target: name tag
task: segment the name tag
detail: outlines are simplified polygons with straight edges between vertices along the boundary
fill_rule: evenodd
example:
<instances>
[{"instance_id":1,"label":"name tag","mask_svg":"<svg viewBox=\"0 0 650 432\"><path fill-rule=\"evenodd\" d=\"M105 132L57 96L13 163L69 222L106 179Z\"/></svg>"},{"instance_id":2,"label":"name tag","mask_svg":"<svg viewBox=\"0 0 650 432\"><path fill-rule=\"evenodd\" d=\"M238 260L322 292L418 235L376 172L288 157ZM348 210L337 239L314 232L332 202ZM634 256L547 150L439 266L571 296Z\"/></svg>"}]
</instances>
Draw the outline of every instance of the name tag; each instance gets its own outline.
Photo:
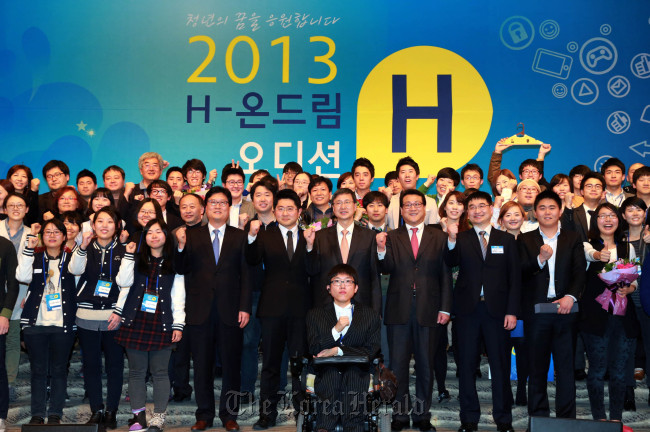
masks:
<instances>
[{"instance_id":1,"label":"name tag","mask_svg":"<svg viewBox=\"0 0 650 432\"><path fill-rule=\"evenodd\" d=\"M502 246L491 246L491 253L494 254L504 254L504 247Z\"/></svg>"},{"instance_id":2,"label":"name tag","mask_svg":"<svg viewBox=\"0 0 650 432\"><path fill-rule=\"evenodd\" d=\"M59 293L53 293L55 294L50 294L46 295L46 306L48 311L52 311L61 310L62 308L62 303L61 294Z\"/></svg>"},{"instance_id":3,"label":"name tag","mask_svg":"<svg viewBox=\"0 0 650 432\"><path fill-rule=\"evenodd\" d=\"M112 283L109 281L98 280L94 294L95 296L104 297L104 298L108 297L111 289Z\"/></svg>"},{"instance_id":4,"label":"name tag","mask_svg":"<svg viewBox=\"0 0 650 432\"><path fill-rule=\"evenodd\" d=\"M38 269L34 269L34 273L37 274L42 273L42 269L36 268Z\"/></svg>"},{"instance_id":5,"label":"name tag","mask_svg":"<svg viewBox=\"0 0 650 432\"><path fill-rule=\"evenodd\" d=\"M149 294L144 294L141 310L142 311L150 313L155 313L157 305L158 300L158 296L153 295Z\"/></svg>"}]
</instances>

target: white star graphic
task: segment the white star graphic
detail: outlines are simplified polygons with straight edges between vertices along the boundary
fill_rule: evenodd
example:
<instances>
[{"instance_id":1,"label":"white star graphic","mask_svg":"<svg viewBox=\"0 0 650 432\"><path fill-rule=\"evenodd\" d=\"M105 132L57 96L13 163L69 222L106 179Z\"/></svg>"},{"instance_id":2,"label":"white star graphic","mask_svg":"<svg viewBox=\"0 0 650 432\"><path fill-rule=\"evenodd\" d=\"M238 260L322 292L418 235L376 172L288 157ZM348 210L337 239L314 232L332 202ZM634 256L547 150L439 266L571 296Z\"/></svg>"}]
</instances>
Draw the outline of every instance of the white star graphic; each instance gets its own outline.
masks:
<instances>
[{"instance_id":1,"label":"white star graphic","mask_svg":"<svg viewBox=\"0 0 650 432\"><path fill-rule=\"evenodd\" d=\"M78 127L78 131L84 130L84 132L87 125L83 121L79 121L81 122L75 125Z\"/></svg>"}]
</instances>

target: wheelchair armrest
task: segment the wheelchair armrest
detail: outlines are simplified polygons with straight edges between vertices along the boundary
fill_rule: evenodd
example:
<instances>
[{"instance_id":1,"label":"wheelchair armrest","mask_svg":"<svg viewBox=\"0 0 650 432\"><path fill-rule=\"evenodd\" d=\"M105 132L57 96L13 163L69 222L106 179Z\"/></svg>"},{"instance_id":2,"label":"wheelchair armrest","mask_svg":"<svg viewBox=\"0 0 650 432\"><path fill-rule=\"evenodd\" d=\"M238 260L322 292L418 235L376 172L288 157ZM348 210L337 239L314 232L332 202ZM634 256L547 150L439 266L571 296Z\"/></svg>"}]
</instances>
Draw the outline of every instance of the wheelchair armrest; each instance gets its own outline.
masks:
<instances>
[{"instance_id":1,"label":"wheelchair armrest","mask_svg":"<svg viewBox=\"0 0 650 432\"><path fill-rule=\"evenodd\" d=\"M358 364L370 364L370 360L368 356L350 356L342 355L344 356L321 357L317 357L313 359L313 366L326 365L335 365Z\"/></svg>"}]
</instances>

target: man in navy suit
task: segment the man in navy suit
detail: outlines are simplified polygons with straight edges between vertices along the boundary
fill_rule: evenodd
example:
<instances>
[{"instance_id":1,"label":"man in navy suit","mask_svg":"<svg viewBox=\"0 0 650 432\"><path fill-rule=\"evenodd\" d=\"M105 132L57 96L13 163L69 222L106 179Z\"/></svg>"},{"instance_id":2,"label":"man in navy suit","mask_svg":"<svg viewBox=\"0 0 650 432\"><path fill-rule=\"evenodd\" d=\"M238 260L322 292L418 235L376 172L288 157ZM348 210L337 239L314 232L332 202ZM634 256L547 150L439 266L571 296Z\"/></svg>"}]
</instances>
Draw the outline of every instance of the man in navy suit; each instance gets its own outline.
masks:
<instances>
[{"instance_id":1,"label":"man in navy suit","mask_svg":"<svg viewBox=\"0 0 650 432\"><path fill-rule=\"evenodd\" d=\"M378 256L382 272L390 273L384 318L387 329L391 365L399 383L409 383L409 364L412 354L415 358L416 384L415 401L411 401L407 384L399 385L393 408L392 430L399 431L409 427L409 412L414 426L422 431L433 431L430 409L433 383L433 363L438 335L438 324L447 324L452 304L452 273L444 261L447 237L441 230L425 223L425 196L414 188L401 192L400 201L401 215L405 223L393 231L378 233L376 237Z\"/></svg>"},{"instance_id":2,"label":"man in navy suit","mask_svg":"<svg viewBox=\"0 0 650 432\"><path fill-rule=\"evenodd\" d=\"M240 373L243 338L243 329L248 323L251 310L251 294L250 271L245 259L246 236L244 231L227 225L232 198L227 188L213 187L207 192L205 199L208 224L191 230L182 227L177 230L178 252L175 257L175 271L185 276L186 298L186 324L183 338L188 338L194 363L194 383L197 406L195 424L191 430L204 430L212 426L215 415L214 380L214 345L216 340L221 358L223 374L219 411L219 416L226 430L240 430L236 421L239 409Z\"/></svg>"},{"instance_id":3,"label":"man in navy suit","mask_svg":"<svg viewBox=\"0 0 650 432\"><path fill-rule=\"evenodd\" d=\"M466 203L468 216L474 228L458 233L458 224L450 224L448 228L449 240L446 261L449 266L459 266L459 274L454 290L454 311L456 318L454 322L458 335L458 359L461 432L477 431L480 414L480 407L476 387L475 374L480 356L481 334L485 340L492 377L493 416L499 432L513 432L512 423L510 377L509 333L516 325L520 305L521 273L516 239L511 234L492 228L490 222L493 208L490 194L478 190L469 196Z\"/></svg>"},{"instance_id":4,"label":"man in navy suit","mask_svg":"<svg viewBox=\"0 0 650 432\"><path fill-rule=\"evenodd\" d=\"M381 321L379 315L369 306L352 300L358 289L358 274L352 266L345 264L337 264L328 273L328 282L326 289L333 300L329 305L318 307L310 310L307 316L307 330L309 346L309 353L315 357L351 356L366 356L372 360L380 350ZM342 373L335 367L331 366L319 369L314 388L321 401L328 401L330 409L337 406L337 402L342 404L343 412L341 418L343 429L347 432L363 432L363 412L357 408L364 405L369 383L369 368L362 366L348 366ZM318 429L333 430L339 417L336 411L328 413L324 410L319 413L317 424Z\"/></svg>"}]
</instances>

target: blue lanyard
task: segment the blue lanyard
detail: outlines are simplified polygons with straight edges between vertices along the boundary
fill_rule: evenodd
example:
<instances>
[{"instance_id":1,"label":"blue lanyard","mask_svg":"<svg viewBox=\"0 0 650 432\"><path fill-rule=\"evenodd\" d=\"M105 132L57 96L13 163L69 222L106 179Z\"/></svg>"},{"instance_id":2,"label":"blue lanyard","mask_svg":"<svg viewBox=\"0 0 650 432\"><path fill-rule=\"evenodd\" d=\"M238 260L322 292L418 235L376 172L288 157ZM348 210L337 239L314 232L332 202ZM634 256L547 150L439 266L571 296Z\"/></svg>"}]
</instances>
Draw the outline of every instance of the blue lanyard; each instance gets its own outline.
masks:
<instances>
[{"instance_id":1,"label":"blue lanyard","mask_svg":"<svg viewBox=\"0 0 650 432\"><path fill-rule=\"evenodd\" d=\"M156 295L159 295L159 274L156 277L156 285L155 289L156 291ZM147 275L145 285L145 293L148 288L148 282L149 278ZM162 262L160 262L157 266L158 268L156 272L159 273L159 269L162 264Z\"/></svg>"},{"instance_id":2,"label":"blue lanyard","mask_svg":"<svg viewBox=\"0 0 650 432\"><path fill-rule=\"evenodd\" d=\"M59 277L58 288L61 289L61 284L63 269L63 265L65 261L65 251L63 251L60 259L59 268ZM42 258L42 264L43 276L44 282L47 289L47 278L45 270L45 258L46 252L44 252ZM48 262L48 271L49 269L49 260Z\"/></svg>"}]
</instances>

